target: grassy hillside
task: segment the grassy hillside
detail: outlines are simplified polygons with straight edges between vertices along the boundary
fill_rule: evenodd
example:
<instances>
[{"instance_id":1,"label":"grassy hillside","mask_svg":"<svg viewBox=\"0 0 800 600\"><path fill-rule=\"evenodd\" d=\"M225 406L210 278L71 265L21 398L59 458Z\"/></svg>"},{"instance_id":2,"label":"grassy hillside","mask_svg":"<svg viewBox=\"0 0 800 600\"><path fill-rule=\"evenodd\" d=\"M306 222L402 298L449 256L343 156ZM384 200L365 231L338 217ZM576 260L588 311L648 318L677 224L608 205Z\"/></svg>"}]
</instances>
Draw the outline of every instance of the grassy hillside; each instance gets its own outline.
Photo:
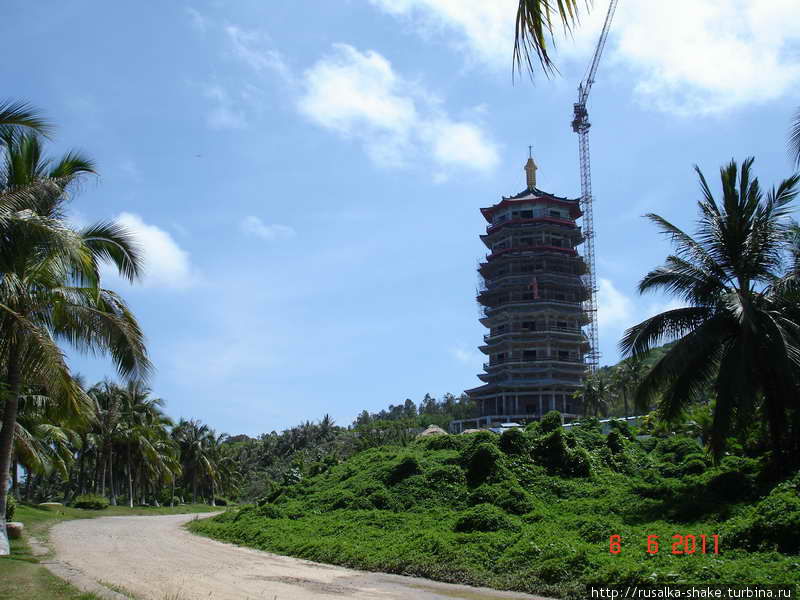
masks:
<instances>
[{"instance_id":1,"label":"grassy hillside","mask_svg":"<svg viewBox=\"0 0 800 600\"><path fill-rule=\"evenodd\" d=\"M768 481L759 460L729 456L713 469L695 440L683 437L637 441L623 425L604 437L594 423L566 432L552 415L525 431L517 430L498 435L487 432L458 436L436 436L407 446L370 449L297 484L277 488L259 502L191 525L195 532L239 544L328 563L564 597L580 597L585 584L624 583L800 583L800 476L776 486ZM696 534L698 547L696 554L671 555L672 534ZM647 535L659 535L659 554L646 554ZM609 535L622 535L622 553L609 553ZM708 535L707 554L699 553L700 535ZM719 555L712 554L714 534L720 535Z\"/></svg>"}]
</instances>

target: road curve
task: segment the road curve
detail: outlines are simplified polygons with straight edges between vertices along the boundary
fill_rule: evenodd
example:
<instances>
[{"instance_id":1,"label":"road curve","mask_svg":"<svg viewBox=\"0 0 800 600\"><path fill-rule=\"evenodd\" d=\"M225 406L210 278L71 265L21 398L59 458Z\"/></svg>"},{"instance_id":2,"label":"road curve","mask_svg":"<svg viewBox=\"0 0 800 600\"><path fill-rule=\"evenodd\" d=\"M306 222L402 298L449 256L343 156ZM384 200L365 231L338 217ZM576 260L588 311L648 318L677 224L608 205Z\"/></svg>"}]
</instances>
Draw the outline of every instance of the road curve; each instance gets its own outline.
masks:
<instances>
[{"instance_id":1,"label":"road curve","mask_svg":"<svg viewBox=\"0 0 800 600\"><path fill-rule=\"evenodd\" d=\"M107 517L63 522L53 527L49 536L56 555L56 572L69 574L69 581L81 589L95 591L98 582L130 593L140 600L342 600L346 599L363 600L475 600L534 599L534 596L436 582L419 578L365 572L277 555L219 542L191 534L181 526L198 515L170 515L164 516Z\"/></svg>"}]
</instances>

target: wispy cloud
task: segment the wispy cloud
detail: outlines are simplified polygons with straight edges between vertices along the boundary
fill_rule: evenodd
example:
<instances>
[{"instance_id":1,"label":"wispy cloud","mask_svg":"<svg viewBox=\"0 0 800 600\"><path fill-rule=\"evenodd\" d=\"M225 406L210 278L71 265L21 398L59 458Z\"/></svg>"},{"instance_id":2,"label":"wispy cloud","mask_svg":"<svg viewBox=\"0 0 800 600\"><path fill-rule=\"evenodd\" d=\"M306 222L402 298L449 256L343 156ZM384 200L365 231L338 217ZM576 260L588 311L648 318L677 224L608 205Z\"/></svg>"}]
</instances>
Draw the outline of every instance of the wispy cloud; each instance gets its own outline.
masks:
<instances>
[{"instance_id":1,"label":"wispy cloud","mask_svg":"<svg viewBox=\"0 0 800 600\"><path fill-rule=\"evenodd\" d=\"M431 93L396 73L388 60L376 51L361 52L347 44L337 44L330 55L320 60L303 74L304 91L298 102L298 110L314 123L347 138L360 141L371 159L379 165L393 167L407 166L416 156L428 159L441 168L456 167L486 172L491 171L499 162L497 146L478 123L452 119Z\"/></svg>"},{"instance_id":2,"label":"wispy cloud","mask_svg":"<svg viewBox=\"0 0 800 600\"><path fill-rule=\"evenodd\" d=\"M452 357L457 361L463 364L474 368L478 370L486 358L479 352L473 348L468 349L464 346L459 345L451 348L449 352Z\"/></svg>"},{"instance_id":3,"label":"wispy cloud","mask_svg":"<svg viewBox=\"0 0 800 600\"><path fill-rule=\"evenodd\" d=\"M250 215L244 218L240 224L240 228L244 233L270 241L291 238L296 235L296 231L290 226L278 224L266 224L259 217Z\"/></svg>"},{"instance_id":4,"label":"wispy cloud","mask_svg":"<svg viewBox=\"0 0 800 600\"><path fill-rule=\"evenodd\" d=\"M225 31L234 55L256 71L271 71L277 74L286 81L293 81L293 75L282 55L272 47L269 38L262 33L246 30L234 25L226 25Z\"/></svg>"},{"instance_id":5,"label":"wispy cloud","mask_svg":"<svg viewBox=\"0 0 800 600\"><path fill-rule=\"evenodd\" d=\"M615 68L624 67L637 75L636 93L647 105L663 111L685 115L718 113L779 98L795 91L800 83L800 66L796 59L800 42L796 0L674 0L670 2L621 2L612 27L606 59ZM462 54L491 68L507 71L510 67L517 0L499 0L495 2L440 0L369 0L379 9L410 24L423 37L440 36L452 40ZM561 60L586 60L594 48L605 14L606 4L595 3L590 15L585 15L573 38L559 40L556 56Z\"/></svg>"},{"instance_id":6,"label":"wispy cloud","mask_svg":"<svg viewBox=\"0 0 800 600\"><path fill-rule=\"evenodd\" d=\"M211 100L212 108L207 116L207 124L213 129L240 129L246 127L247 121L243 109L234 102L230 95L225 89L218 85L206 86L204 93L205 97Z\"/></svg>"},{"instance_id":7,"label":"wispy cloud","mask_svg":"<svg viewBox=\"0 0 800 600\"><path fill-rule=\"evenodd\" d=\"M225 31L231 55L260 76L269 75L277 76L283 84L284 90L300 114L313 123L344 138L358 142L373 161L380 166L397 168L420 164L433 164L437 169L434 178L440 182L447 179L448 170L463 169L484 172L492 171L499 162L499 148L481 124L482 107L465 111L469 118L454 118L447 111L442 100L436 94L396 72L388 59L372 49L362 52L347 44L334 44L330 53L317 61L302 73L296 74L287 63L280 52L273 47L267 34L227 24ZM235 128L244 126L246 114L258 104L253 99L259 88L250 84L239 96L228 93L218 86L209 86L206 94L216 105L209 118L209 123L216 128Z\"/></svg>"},{"instance_id":8,"label":"wispy cloud","mask_svg":"<svg viewBox=\"0 0 800 600\"><path fill-rule=\"evenodd\" d=\"M185 11L189 19L190 24L193 29L202 33L206 31L209 23L207 18L194 8L186 6Z\"/></svg>"}]
</instances>

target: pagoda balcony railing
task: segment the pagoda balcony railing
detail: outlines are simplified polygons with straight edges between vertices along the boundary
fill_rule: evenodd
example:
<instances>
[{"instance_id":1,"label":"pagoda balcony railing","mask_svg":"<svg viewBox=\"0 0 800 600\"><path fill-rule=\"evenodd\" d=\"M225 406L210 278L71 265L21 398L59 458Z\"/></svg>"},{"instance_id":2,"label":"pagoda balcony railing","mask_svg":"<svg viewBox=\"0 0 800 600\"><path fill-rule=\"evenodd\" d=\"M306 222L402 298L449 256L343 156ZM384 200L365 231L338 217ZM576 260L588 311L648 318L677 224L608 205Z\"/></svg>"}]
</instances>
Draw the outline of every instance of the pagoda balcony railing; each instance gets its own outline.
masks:
<instances>
[{"instance_id":1,"label":"pagoda balcony railing","mask_svg":"<svg viewBox=\"0 0 800 600\"><path fill-rule=\"evenodd\" d=\"M547 235L519 232L505 232L504 237L496 236L499 238L493 241L490 236L483 236L482 239L489 248L494 251L511 248L524 248L534 246L550 246L558 248L566 247L571 248L576 247L585 241L580 231L575 229L569 231L565 231L562 235Z\"/></svg>"},{"instance_id":2,"label":"pagoda balcony railing","mask_svg":"<svg viewBox=\"0 0 800 600\"><path fill-rule=\"evenodd\" d=\"M555 296L545 293L539 294L537 298L531 291L530 293L509 293L498 298L494 298L490 305L485 300L481 303L488 308L494 308L517 303L550 302L578 305L588 297L588 294L584 295L575 294L572 298L563 294L559 296Z\"/></svg>"},{"instance_id":3,"label":"pagoda balcony railing","mask_svg":"<svg viewBox=\"0 0 800 600\"><path fill-rule=\"evenodd\" d=\"M554 224L573 229L576 228L575 221L568 219L545 216L537 216L539 217L509 219L491 224L486 229L487 233L490 233L498 229L507 225L514 224L547 223Z\"/></svg>"},{"instance_id":4,"label":"pagoda balcony railing","mask_svg":"<svg viewBox=\"0 0 800 600\"><path fill-rule=\"evenodd\" d=\"M490 317L501 310L510 308L529 307L534 307L550 305L570 309L568 313L582 313L586 315L585 318L589 320L590 316L585 311L582 303L578 302L564 301L540 298L535 300L515 301L501 304L494 306L480 306L479 314L483 317Z\"/></svg>"},{"instance_id":5,"label":"pagoda balcony railing","mask_svg":"<svg viewBox=\"0 0 800 600\"><path fill-rule=\"evenodd\" d=\"M577 256L577 251L572 248L547 245L540 245L521 246L502 249L493 251L485 256L487 261L492 261L498 257L510 252L521 253L535 251L538 253L545 252L562 254L572 256Z\"/></svg>"},{"instance_id":6,"label":"pagoda balcony railing","mask_svg":"<svg viewBox=\"0 0 800 600\"><path fill-rule=\"evenodd\" d=\"M507 357L501 360L495 359L483 364L484 371L486 370L500 366L519 364L541 363L548 362L556 362L572 364L585 364L584 358L565 357L561 357L557 355L551 355L549 356L538 356L534 358L524 358L520 356Z\"/></svg>"},{"instance_id":7,"label":"pagoda balcony railing","mask_svg":"<svg viewBox=\"0 0 800 600\"><path fill-rule=\"evenodd\" d=\"M579 303L587 300L591 297L588 289L579 282L574 285L554 284L552 282L538 283L539 289L546 288L538 293L538 298L533 297L533 292L528 292L532 286L531 282L516 284L508 284L504 286L482 290L478 290L477 299L480 304L487 305L495 305L506 301L545 299L559 300Z\"/></svg>"},{"instance_id":8,"label":"pagoda balcony railing","mask_svg":"<svg viewBox=\"0 0 800 600\"><path fill-rule=\"evenodd\" d=\"M585 288L585 284L578 274L570 274L555 272L551 272L544 269L540 269L536 271L523 273L511 273L489 278L483 277L479 284L479 289L482 291L490 290L504 286L528 286L532 284L534 277L537 281L537 285L541 286L554 285L567 288Z\"/></svg>"},{"instance_id":9,"label":"pagoda balcony railing","mask_svg":"<svg viewBox=\"0 0 800 600\"><path fill-rule=\"evenodd\" d=\"M483 338L485 342L489 342L491 339L496 338L510 334L518 335L519 334L534 334L557 333L565 333L579 335L583 334L582 328L576 327L566 327L546 326L540 329L518 328L505 329L507 330L484 334Z\"/></svg>"}]
</instances>

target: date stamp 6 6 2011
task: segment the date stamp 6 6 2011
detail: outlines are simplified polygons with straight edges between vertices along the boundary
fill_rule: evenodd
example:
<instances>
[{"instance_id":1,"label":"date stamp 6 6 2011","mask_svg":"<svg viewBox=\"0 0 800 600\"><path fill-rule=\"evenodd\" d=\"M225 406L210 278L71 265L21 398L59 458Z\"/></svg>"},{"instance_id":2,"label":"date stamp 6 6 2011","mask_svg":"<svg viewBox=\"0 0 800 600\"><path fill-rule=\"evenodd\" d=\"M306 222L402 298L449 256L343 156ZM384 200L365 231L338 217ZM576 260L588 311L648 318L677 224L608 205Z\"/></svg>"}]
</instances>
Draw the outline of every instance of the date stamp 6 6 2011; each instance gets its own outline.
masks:
<instances>
[{"instance_id":1,"label":"date stamp 6 6 2011","mask_svg":"<svg viewBox=\"0 0 800 600\"><path fill-rule=\"evenodd\" d=\"M676 555L711 554L719 554L719 534L709 535L676 534L671 536L671 554ZM658 554L661 550L660 535L648 535L644 541L645 545L645 551L649 554ZM611 535L609 539L609 553L619 555L622 551L623 540L620 535ZM666 542L667 547L670 547L670 543Z\"/></svg>"}]
</instances>

